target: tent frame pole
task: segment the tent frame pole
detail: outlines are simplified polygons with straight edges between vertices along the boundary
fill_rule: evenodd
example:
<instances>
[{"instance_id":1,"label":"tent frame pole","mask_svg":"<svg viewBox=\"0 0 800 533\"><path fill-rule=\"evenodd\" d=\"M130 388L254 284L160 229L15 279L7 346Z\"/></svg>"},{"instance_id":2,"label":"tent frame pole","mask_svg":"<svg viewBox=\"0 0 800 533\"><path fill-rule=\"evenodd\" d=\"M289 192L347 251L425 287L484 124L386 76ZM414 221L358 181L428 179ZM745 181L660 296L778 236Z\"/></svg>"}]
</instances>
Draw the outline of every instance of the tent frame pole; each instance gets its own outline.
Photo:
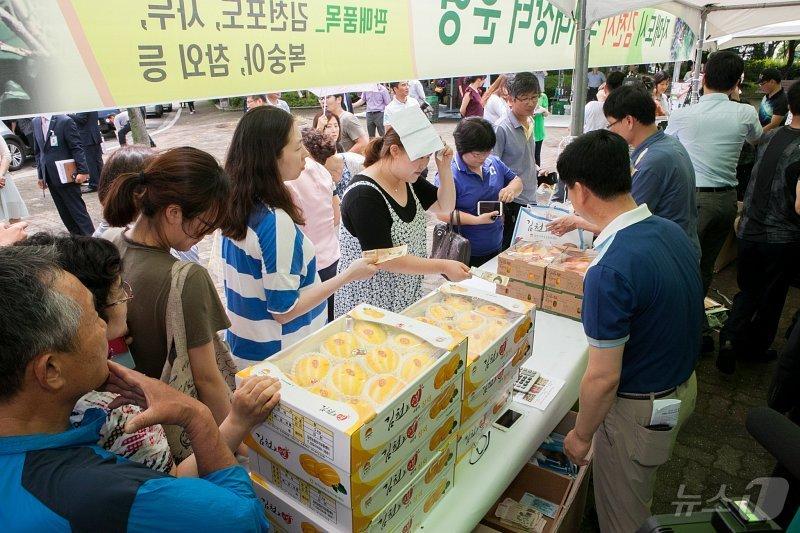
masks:
<instances>
[{"instance_id":1,"label":"tent frame pole","mask_svg":"<svg viewBox=\"0 0 800 533\"><path fill-rule=\"evenodd\" d=\"M691 104L695 104L699 101L700 81L700 76L703 48L704 48L708 13L709 13L710 9L704 9L701 14L700 36L699 35L692 79Z\"/></svg>"},{"instance_id":2,"label":"tent frame pole","mask_svg":"<svg viewBox=\"0 0 800 533\"><path fill-rule=\"evenodd\" d=\"M570 128L570 135L575 136L583 134L584 122L584 109L587 97L589 50L589 35L587 27L587 16L586 12L587 0L578 0L574 18L576 26L575 31L576 44L574 58L575 68L573 72L572 88L573 92Z\"/></svg>"}]
</instances>

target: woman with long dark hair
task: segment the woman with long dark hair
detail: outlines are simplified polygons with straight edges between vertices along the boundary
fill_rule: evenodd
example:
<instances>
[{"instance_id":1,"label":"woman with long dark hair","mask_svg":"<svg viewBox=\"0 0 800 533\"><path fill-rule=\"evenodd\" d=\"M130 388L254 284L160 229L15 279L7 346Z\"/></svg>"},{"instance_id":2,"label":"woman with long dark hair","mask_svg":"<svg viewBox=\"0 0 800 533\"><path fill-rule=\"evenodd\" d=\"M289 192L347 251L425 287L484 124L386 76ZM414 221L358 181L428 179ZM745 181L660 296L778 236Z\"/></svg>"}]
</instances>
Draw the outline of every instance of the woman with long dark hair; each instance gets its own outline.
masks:
<instances>
[{"instance_id":1,"label":"woman with long dark hair","mask_svg":"<svg viewBox=\"0 0 800 533\"><path fill-rule=\"evenodd\" d=\"M225 168L233 183L227 219L223 227L222 251L228 312L232 323L226 337L240 367L265 359L314 332L326 323L326 299L348 282L370 278L377 268L361 258L332 278L322 283L319 278L314 245L300 228L305 222L302 212L294 203L285 182L297 179L305 167L307 152L302 143L300 131L293 116L275 107L263 107L248 112L241 120L234 134L228 154Z\"/></svg>"},{"instance_id":2,"label":"woman with long dark hair","mask_svg":"<svg viewBox=\"0 0 800 533\"><path fill-rule=\"evenodd\" d=\"M115 230L108 230L103 236L117 246L124 261L124 275L137 297L129 302L128 322L133 338L131 349L137 370L156 379L161 378L167 362L173 364L178 348L167 340L168 302L171 290L173 266L177 260L169 250L186 251L220 226L225 218L230 189L229 180L217 162L210 154L194 148L183 147L169 150L154 157L141 172L118 175L104 193L104 217ZM196 263L189 269L180 298L184 321L184 332L171 332L177 336L184 333L191 371L198 398L209 407L218 423L223 422L230 408L230 390L218 366L215 342L216 333L230 325L215 287L207 271Z\"/></svg>"}]
</instances>

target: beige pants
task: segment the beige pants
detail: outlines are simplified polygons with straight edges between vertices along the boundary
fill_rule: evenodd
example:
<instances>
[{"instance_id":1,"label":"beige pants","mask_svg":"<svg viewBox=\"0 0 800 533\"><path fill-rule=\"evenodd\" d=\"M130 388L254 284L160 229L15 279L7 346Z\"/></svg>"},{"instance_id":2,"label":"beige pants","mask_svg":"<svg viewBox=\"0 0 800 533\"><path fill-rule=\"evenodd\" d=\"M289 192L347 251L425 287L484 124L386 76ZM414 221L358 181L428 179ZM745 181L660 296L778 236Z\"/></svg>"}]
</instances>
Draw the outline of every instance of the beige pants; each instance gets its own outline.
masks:
<instances>
[{"instance_id":1,"label":"beige pants","mask_svg":"<svg viewBox=\"0 0 800 533\"><path fill-rule=\"evenodd\" d=\"M655 431L644 428L650 423L652 411L652 400L635 400L618 398L594 436L593 476L595 500L600 528L603 533L634 533L649 518L656 474L659 466L667 462L672 452L678 431L694 410L697 391L696 377L694 373L668 397L681 400L678 424L669 431Z\"/></svg>"}]
</instances>

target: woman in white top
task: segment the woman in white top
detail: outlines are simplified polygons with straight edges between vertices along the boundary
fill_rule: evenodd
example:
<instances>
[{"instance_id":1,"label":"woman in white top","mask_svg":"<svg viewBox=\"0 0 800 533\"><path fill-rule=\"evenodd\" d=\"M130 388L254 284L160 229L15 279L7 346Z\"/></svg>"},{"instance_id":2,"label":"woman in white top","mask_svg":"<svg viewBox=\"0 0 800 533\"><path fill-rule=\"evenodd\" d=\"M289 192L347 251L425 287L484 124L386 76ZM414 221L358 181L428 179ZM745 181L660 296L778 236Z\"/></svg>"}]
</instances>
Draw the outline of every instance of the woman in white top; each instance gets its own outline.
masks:
<instances>
[{"instance_id":1,"label":"woman in white top","mask_svg":"<svg viewBox=\"0 0 800 533\"><path fill-rule=\"evenodd\" d=\"M670 104L669 97L667 93L670 83L669 75L661 70L660 72L656 73L653 79L653 98L657 106L656 113L657 116L669 116L670 112Z\"/></svg>"},{"instance_id":2,"label":"woman in white top","mask_svg":"<svg viewBox=\"0 0 800 533\"><path fill-rule=\"evenodd\" d=\"M488 97L485 105L483 118L493 125L499 120L505 117L509 110L508 97L507 77L504 75L500 75L494 81L487 91Z\"/></svg>"},{"instance_id":3,"label":"woman in white top","mask_svg":"<svg viewBox=\"0 0 800 533\"><path fill-rule=\"evenodd\" d=\"M7 175L11 162L11 153L5 140L0 135L0 220L7 220L11 224L18 222L23 218L29 216L27 208L16 187L13 179Z\"/></svg>"}]
</instances>

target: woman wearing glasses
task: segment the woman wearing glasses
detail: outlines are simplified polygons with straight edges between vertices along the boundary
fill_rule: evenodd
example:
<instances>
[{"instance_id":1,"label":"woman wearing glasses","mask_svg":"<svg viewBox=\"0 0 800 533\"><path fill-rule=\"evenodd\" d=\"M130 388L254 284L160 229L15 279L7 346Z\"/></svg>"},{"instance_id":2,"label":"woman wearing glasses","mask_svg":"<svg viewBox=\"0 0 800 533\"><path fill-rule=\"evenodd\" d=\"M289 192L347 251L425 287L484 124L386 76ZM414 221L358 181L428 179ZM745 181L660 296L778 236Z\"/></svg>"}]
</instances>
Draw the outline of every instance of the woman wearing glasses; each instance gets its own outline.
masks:
<instances>
[{"instance_id":1,"label":"woman wearing glasses","mask_svg":"<svg viewBox=\"0 0 800 533\"><path fill-rule=\"evenodd\" d=\"M104 198L104 217L114 229L107 230L103 237L115 244L125 262L124 277L136 291L138 297L128 303L128 321L133 337L131 347L136 369L153 378L161 378L167 362L172 363L177 355L175 344L167 341L167 312L172 283L172 272L176 259L169 250L187 251L220 226L225 215L230 187L229 180L217 162L209 153L185 146L161 153L148 162L143 172L124 174L115 178ZM188 271L180 298L184 321L184 332L174 332L176 340L183 333L191 372L198 399L209 407L218 423L222 422L230 408L230 390L217 363L216 332L228 328L230 324L211 277L203 267L194 264Z\"/></svg>"}]
</instances>

